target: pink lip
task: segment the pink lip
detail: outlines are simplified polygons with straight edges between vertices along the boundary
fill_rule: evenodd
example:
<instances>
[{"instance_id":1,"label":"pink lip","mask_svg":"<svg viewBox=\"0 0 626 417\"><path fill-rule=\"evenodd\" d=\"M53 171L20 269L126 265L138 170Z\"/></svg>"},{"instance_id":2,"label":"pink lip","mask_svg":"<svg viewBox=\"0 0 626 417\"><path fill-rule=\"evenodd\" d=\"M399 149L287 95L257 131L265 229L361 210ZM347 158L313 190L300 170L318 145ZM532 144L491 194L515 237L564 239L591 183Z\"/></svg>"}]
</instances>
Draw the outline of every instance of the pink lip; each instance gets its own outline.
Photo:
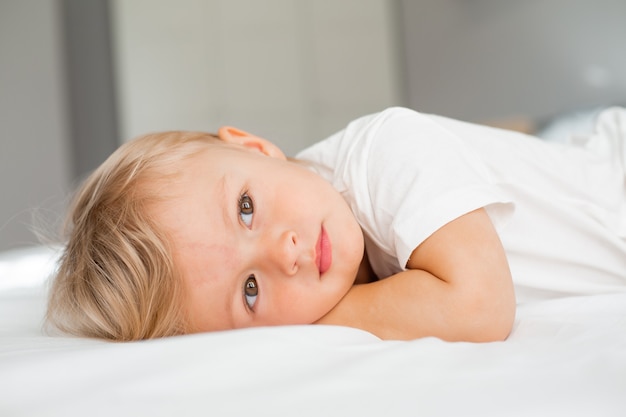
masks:
<instances>
[{"instance_id":1,"label":"pink lip","mask_svg":"<svg viewBox=\"0 0 626 417\"><path fill-rule=\"evenodd\" d=\"M321 275L325 273L330 267L332 262L332 248L330 240L325 230L322 226L321 232L316 245L316 264Z\"/></svg>"}]
</instances>

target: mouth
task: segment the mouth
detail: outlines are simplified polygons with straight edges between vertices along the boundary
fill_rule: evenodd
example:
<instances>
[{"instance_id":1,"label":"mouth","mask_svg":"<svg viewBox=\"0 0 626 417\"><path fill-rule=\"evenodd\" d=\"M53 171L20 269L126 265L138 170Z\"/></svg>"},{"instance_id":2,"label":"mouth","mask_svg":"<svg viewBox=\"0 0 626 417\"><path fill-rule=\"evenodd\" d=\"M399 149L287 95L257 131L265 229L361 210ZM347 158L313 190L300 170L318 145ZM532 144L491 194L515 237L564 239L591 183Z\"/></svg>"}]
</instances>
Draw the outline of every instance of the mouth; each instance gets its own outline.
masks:
<instances>
[{"instance_id":1,"label":"mouth","mask_svg":"<svg viewBox=\"0 0 626 417\"><path fill-rule=\"evenodd\" d=\"M320 275L324 274L330 267L332 262L332 248L330 240L326 231L323 226L322 226L320 235L317 242L316 247L316 259L315 259Z\"/></svg>"}]
</instances>

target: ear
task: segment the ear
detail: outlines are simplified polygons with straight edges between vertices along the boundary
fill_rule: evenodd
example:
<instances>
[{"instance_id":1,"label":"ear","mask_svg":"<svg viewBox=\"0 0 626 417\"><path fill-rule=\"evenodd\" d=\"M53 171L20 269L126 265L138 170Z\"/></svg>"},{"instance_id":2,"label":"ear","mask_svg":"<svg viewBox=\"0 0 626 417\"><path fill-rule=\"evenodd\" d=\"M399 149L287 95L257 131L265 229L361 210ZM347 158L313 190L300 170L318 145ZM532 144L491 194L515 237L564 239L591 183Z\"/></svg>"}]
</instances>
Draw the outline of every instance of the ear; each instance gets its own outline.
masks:
<instances>
[{"instance_id":1,"label":"ear","mask_svg":"<svg viewBox=\"0 0 626 417\"><path fill-rule=\"evenodd\" d=\"M229 126L224 126L218 129L218 137L222 140L226 142L240 145L252 150L258 151L268 156L281 159L286 160L286 156L278 146L267 140L237 128Z\"/></svg>"}]
</instances>

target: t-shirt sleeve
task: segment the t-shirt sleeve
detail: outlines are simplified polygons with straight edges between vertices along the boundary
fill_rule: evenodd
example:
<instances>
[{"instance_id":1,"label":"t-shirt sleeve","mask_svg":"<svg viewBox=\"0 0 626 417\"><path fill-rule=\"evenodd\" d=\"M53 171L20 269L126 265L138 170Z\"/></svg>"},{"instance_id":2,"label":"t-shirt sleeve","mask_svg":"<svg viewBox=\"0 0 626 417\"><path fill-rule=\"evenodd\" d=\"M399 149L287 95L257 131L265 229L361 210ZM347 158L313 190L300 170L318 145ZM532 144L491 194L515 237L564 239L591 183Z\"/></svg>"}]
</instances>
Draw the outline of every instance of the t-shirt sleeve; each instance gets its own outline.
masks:
<instances>
[{"instance_id":1,"label":"t-shirt sleeve","mask_svg":"<svg viewBox=\"0 0 626 417\"><path fill-rule=\"evenodd\" d=\"M500 227L513 211L513 204L496 182L478 154L463 141L462 132L450 132L432 117L408 109L394 108L385 111L372 118L360 133L364 148L362 167L353 171L352 175L366 175L367 179L355 196L357 200L355 209L361 211L362 226L370 238L385 251L397 258L400 268L404 268L413 250L439 228L453 220L478 208L486 208L496 228Z\"/></svg>"}]
</instances>

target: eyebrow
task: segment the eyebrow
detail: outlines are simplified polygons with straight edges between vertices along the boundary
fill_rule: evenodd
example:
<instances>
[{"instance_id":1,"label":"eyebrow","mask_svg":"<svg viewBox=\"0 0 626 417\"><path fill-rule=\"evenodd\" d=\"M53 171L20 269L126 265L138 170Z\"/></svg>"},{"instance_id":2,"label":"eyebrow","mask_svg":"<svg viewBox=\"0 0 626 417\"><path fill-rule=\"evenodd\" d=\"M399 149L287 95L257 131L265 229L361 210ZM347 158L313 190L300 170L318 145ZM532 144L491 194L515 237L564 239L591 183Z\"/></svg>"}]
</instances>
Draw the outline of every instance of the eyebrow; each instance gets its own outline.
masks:
<instances>
[{"instance_id":1,"label":"eyebrow","mask_svg":"<svg viewBox=\"0 0 626 417\"><path fill-rule=\"evenodd\" d=\"M225 174L218 180L217 187L217 195L219 199L218 207L221 212L223 223L226 226L224 230L228 233L234 225L232 217L232 210L229 209L233 207L227 200L231 197L228 193L228 181L227 174ZM229 329L235 329L234 323L233 304L233 298L227 295L224 307L225 316L229 319ZM229 278L231 277L226 277L226 279L230 279L232 283L231 285L227 285L227 291L232 294L233 286L235 287L234 291L240 295L241 289L237 283L238 281L237 277Z\"/></svg>"},{"instance_id":2,"label":"eyebrow","mask_svg":"<svg viewBox=\"0 0 626 417\"><path fill-rule=\"evenodd\" d=\"M230 215L231 211L229 210L230 204L227 204L227 200L229 196L227 194L227 185L228 181L225 173L218 181L216 189L219 200L219 204L218 205L222 215L222 220L225 225L232 224L232 219Z\"/></svg>"}]
</instances>

